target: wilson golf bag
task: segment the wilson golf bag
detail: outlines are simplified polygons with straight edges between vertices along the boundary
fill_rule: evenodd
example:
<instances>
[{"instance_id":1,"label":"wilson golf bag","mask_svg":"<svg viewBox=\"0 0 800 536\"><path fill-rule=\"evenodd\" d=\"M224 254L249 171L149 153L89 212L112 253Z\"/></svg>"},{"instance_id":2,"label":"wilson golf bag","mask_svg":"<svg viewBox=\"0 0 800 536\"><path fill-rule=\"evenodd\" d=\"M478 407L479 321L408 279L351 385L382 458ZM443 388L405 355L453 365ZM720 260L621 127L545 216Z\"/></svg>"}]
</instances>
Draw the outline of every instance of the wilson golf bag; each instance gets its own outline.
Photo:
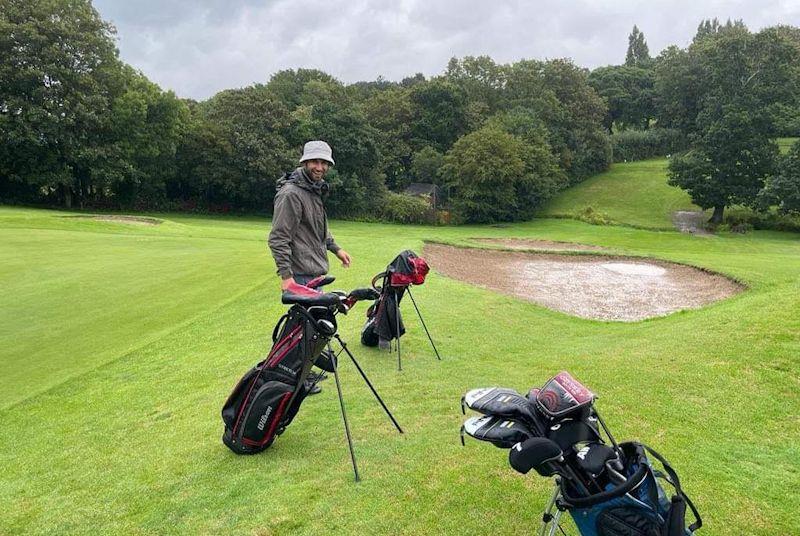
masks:
<instances>
[{"instance_id":1,"label":"wilson golf bag","mask_svg":"<svg viewBox=\"0 0 800 536\"><path fill-rule=\"evenodd\" d=\"M336 319L328 307L304 307L295 303L280 319L273 331L273 346L268 355L254 367L239 381L223 406L222 415L225 426L223 441L236 454L254 454L267 449L292 421L307 394L306 378L315 361L322 361L325 355L320 355L336 330ZM321 332L320 325L331 328Z\"/></svg>"},{"instance_id":2,"label":"wilson golf bag","mask_svg":"<svg viewBox=\"0 0 800 536\"><path fill-rule=\"evenodd\" d=\"M677 473L663 457L644 444L634 442L616 443L594 406L595 395L566 372L561 372L542 387L533 389L525 396L511 389L487 388L469 391L462 399L462 411L467 407L483 415L466 419L462 427L462 443L465 434L509 450L509 464L523 475L533 469L542 476L555 478L554 493L542 517L541 535L553 536L559 528L562 513L568 511L582 536L691 536L702 524L699 514L681 487ZM687 505L696 520L687 528L685 520Z\"/></svg>"},{"instance_id":3,"label":"wilson golf bag","mask_svg":"<svg viewBox=\"0 0 800 536\"><path fill-rule=\"evenodd\" d=\"M367 309L367 319L362 329L361 340L362 345L374 347L378 345L380 338L389 341L397 339L405 333L405 328L400 314L399 305L406 291L410 285L422 285L429 271L426 261L410 250L405 250L392 260L385 271L375 276L372 282L374 288L380 292L380 297ZM380 286L376 285L380 279Z\"/></svg>"}]
</instances>

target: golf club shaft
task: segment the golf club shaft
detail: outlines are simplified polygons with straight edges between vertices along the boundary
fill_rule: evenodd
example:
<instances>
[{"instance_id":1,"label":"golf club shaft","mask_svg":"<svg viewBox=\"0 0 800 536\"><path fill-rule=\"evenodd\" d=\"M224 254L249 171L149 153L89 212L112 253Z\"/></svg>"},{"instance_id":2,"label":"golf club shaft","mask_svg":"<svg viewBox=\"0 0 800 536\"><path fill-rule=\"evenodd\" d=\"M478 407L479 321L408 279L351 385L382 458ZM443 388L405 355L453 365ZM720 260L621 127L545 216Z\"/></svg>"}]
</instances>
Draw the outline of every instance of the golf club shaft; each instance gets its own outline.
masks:
<instances>
[{"instance_id":1,"label":"golf club shaft","mask_svg":"<svg viewBox=\"0 0 800 536\"><path fill-rule=\"evenodd\" d=\"M419 309L411 292L411 288L410 286L406 289L411 299L413 305L421 322L438 360L441 360L441 358L426 325Z\"/></svg>"}]
</instances>

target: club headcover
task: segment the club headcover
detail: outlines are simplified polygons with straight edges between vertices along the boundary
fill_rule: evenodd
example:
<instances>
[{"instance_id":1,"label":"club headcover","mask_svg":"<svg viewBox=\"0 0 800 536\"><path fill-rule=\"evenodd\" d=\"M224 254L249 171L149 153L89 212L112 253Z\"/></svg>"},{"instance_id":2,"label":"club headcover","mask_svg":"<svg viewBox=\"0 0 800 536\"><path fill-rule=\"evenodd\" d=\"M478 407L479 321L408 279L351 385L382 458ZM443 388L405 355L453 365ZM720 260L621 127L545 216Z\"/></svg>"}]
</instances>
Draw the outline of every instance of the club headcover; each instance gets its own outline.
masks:
<instances>
[{"instance_id":1,"label":"club headcover","mask_svg":"<svg viewBox=\"0 0 800 536\"><path fill-rule=\"evenodd\" d=\"M287 304L299 304L307 307L312 306L328 306L337 304L341 302L341 297L335 294L330 293L324 294L321 292L310 288L306 286L295 283L291 283L287 289L282 292L282 303Z\"/></svg>"},{"instance_id":2,"label":"club headcover","mask_svg":"<svg viewBox=\"0 0 800 536\"><path fill-rule=\"evenodd\" d=\"M334 282L336 278L334 276L326 275L322 275L324 276L319 276L309 281L306 286L313 289L319 288Z\"/></svg>"},{"instance_id":3,"label":"club headcover","mask_svg":"<svg viewBox=\"0 0 800 536\"><path fill-rule=\"evenodd\" d=\"M541 475L547 477L557 473L559 460L562 460L562 452L558 445L548 439L540 437L533 437L514 445L509 452L509 463L515 470L523 474L527 474L532 468Z\"/></svg>"},{"instance_id":4,"label":"club headcover","mask_svg":"<svg viewBox=\"0 0 800 536\"><path fill-rule=\"evenodd\" d=\"M351 291L348 297L352 298L357 301L368 300L377 300L380 296L379 292L372 288L359 288Z\"/></svg>"},{"instance_id":5,"label":"club headcover","mask_svg":"<svg viewBox=\"0 0 800 536\"><path fill-rule=\"evenodd\" d=\"M582 469L590 474L594 477L598 475L604 471L606 462L617 458L617 455L613 448L601 443L590 443L585 445L577 451L576 458L577 463Z\"/></svg>"},{"instance_id":6,"label":"club headcover","mask_svg":"<svg viewBox=\"0 0 800 536\"><path fill-rule=\"evenodd\" d=\"M494 387L474 389L466 393L462 398L462 411L466 407L483 414L519 420L528 424L535 424L537 420L534 415L535 405L513 389Z\"/></svg>"},{"instance_id":7,"label":"club headcover","mask_svg":"<svg viewBox=\"0 0 800 536\"><path fill-rule=\"evenodd\" d=\"M515 444L528 438L533 435L529 428L522 423L512 420L494 416L481 416L468 418L462 426L462 445L464 433L476 439L489 442L500 448L509 448Z\"/></svg>"}]
</instances>

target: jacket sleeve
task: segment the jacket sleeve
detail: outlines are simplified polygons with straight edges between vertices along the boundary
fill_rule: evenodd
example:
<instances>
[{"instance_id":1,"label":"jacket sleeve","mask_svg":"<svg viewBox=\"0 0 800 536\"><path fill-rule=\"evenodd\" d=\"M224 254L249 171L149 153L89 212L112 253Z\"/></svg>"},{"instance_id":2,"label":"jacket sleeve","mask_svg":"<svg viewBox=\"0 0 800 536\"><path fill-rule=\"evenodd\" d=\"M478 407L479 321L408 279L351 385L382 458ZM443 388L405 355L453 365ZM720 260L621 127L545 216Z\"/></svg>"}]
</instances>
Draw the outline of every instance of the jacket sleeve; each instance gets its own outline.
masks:
<instances>
[{"instance_id":1,"label":"jacket sleeve","mask_svg":"<svg viewBox=\"0 0 800 536\"><path fill-rule=\"evenodd\" d=\"M325 242L327 250L328 250L335 254L342 248L336 243L327 226L327 220L326 222L326 238Z\"/></svg>"},{"instance_id":2,"label":"jacket sleeve","mask_svg":"<svg viewBox=\"0 0 800 536\"><path fill-rule=\"evenodd\" d=\"M278 194L275 198L272 225L268 240L268 244L275 262L278 273L283 280L293 276L291 264L293 239L302 215L302 205L300 199L289 190Z\"/></svg>"}]
</instances>

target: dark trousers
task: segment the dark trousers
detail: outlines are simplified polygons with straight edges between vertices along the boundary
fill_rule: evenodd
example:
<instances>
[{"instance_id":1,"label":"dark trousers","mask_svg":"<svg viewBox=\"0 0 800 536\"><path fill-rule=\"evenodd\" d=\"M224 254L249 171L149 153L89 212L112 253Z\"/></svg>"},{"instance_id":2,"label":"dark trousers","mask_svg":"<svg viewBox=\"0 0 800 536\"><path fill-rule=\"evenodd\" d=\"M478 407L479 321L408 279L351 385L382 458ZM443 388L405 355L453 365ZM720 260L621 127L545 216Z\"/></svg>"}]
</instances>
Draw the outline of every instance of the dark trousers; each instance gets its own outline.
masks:
<instances>
[{"instance_id":1,"label":"dark trousers","mask_svg":"<svg viewBox=\"0 0 800 536\"><path fill-rule=\"evenodd\" d=\"M293 277L296 283L301 285L305 285L310 281L315 278L320 276L315 275L299 274L294 274Z\"/></svg>"}]
</instances>

